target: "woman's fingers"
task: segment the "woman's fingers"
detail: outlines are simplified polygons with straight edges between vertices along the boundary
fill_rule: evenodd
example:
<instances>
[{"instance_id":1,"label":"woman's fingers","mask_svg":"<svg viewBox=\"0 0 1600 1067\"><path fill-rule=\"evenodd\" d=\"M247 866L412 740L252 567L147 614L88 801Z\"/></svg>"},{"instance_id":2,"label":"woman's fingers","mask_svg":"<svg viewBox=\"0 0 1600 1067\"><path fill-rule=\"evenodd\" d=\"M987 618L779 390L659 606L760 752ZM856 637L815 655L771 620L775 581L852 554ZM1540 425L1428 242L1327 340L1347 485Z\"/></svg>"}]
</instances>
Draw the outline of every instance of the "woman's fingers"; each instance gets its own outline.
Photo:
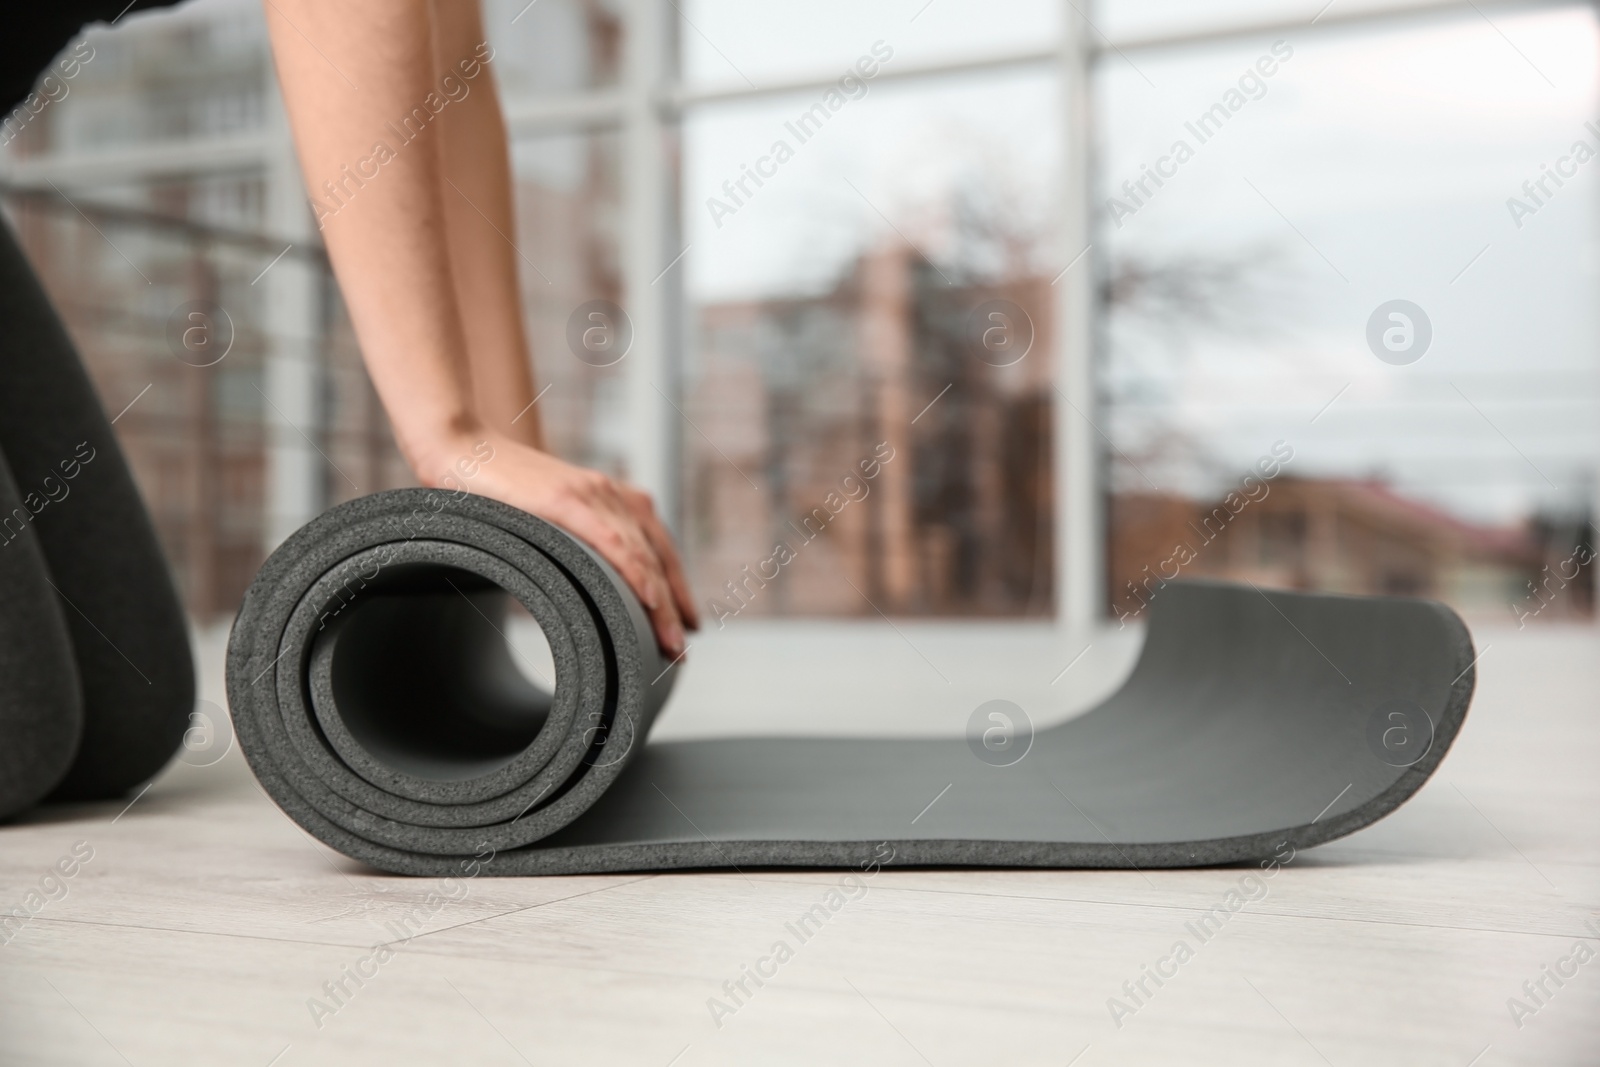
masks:
<instances>
[{"instance_id":1,"label":"woman's fingers","mask_svg":"<svg viewBox=\"0 0 1600 1067\"><path fill-rule=\"evenodd\" d=\"M651 540L657 543L658 552L662 557L669 586L673 595L677 610L687 628L691 630L699 630L700 620L679 555L669 535L656 519L646 529L655 528Z\"/></svg>"},{"instance_id":2,"label":"woman's fingers","mask_svg":"<svg viewBox=\"0 0 1600 1067\"><path fill-rule=\"evenodd\" d=\"M663 597L662 604L651 615L652 626L662 651L674 660L686 650L686 641L683 625L675 604L671 597Z\"/></svg>"},{"instance_id":3,"label":"woman's fingers","mask_svg":"<svg viewBox=\"0 0 1600 1067\"><path fill-rule=\"evenodd\" d=\"M660 561L679 614L688 629L695 630L699 628L699 618L680 558L672 539L655 512L651 499L647 494L634 490L625 490L629 504Z\"/></svg>"},{"instance_id":4,"label":"woman's fingers","mask_svg":"<svg viewBox=\"0 0 1600 1067\"><path fill-rule=\"evenodd\" d=\"M662 562L644 527L618 495L611 501L603 499L579 504L572 519L557 519L596 549L618 572L640 600L650 618L658 643L664 652L676 658L684 649L685 638L676 596L665 573Z\"/></svg>"},{"instance_id":5,"label":"woman's fingers","mask_svg":"<svg viewBox=\"0 0 1600 1067\"><path fill-rule=\"evenodd\" d=\"M685 643L684 630L675 597L662 570L660 560L646 541L632 553L631 569L638 577L639 583L647 585L652 592L651 600L646 605L658 643L669 656L676 657L684 651ZM643 534L641 530L638 535L643 542Z\"/></svg>"}]
</instances>

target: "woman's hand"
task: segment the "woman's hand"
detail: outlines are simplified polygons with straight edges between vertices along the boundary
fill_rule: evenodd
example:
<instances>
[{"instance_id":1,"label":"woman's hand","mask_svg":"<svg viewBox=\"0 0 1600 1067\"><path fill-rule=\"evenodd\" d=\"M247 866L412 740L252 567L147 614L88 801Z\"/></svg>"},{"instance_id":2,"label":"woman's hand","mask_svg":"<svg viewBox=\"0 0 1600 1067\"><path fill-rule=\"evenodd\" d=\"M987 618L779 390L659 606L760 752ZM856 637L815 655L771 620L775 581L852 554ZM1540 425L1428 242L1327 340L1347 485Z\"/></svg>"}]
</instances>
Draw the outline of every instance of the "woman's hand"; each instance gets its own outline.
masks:
<instances>
[{"instance_id":1,"label":"woman's hand","mask_svg":"<svg viewBox=\"0 0 1600 1067\"><path fill-rule=\"evenodd\" d=\"M550 521L587 543L617 570L647 610L661 650L674 659L685 650L685 627L697 630L699 621L679 557L647 494L594 470L574 466L525 444L491 432L483 434L493 449L492 457L482 461L467 488ZM417 464L422 479L431 486L454 488L459 484L453 465L456 458L474 453L472 444L440 450L434 461Z\"/></svg>"}]
</instances>

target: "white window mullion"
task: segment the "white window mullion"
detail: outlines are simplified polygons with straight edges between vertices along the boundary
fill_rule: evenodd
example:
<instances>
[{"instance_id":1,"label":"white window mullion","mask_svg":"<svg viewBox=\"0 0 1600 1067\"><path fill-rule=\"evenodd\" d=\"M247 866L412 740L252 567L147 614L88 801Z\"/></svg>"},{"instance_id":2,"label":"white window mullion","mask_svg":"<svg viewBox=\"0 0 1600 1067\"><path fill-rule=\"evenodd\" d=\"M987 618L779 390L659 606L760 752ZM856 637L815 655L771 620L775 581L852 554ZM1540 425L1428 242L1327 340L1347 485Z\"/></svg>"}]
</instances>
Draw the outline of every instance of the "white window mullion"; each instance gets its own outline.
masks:
<instances>
[{"instance_id":1,"label":"white window mullion","mask_svg":"<svg viewBox=\"0 0 1600 1067\"><path fill-rule=\"evenodd\" d=\"M1057 393L1053 405L1056 600L1058 621L1073 629L1092 627L1103 615L1103 532L1098 433L1090 420L1097 420L1093 373L1094 277L1101 250L1089 247L1093 238L1091 197L1093 193L1090 85L1093 31L1067 0L1061 56L1063 175L1060 192L1060 244L1065 272L1055 283Z\"/></svg>"},{"instance_id":2,"label":"white window mullion","mask_svg":"<svg viewBox=\"0 0 1600 1067\"><path fill-rule=\"evenodd\" d=\"M670 364L668 329L672 320L667 303L674 291L663 276L667 269L682 270L683 262L672 263L679 250L667 248L671 187L663 143L663 120L656 102L667 76L667 26L664 0L629 0L626 18L623 96L622 239L624 307L633 327L632 345L623 362L628 418L625 452L628 480L651 494L664 516L676 514L676 450L672 448L674 411L669 398L676 387Z\"/></svg>"}]
</instances>

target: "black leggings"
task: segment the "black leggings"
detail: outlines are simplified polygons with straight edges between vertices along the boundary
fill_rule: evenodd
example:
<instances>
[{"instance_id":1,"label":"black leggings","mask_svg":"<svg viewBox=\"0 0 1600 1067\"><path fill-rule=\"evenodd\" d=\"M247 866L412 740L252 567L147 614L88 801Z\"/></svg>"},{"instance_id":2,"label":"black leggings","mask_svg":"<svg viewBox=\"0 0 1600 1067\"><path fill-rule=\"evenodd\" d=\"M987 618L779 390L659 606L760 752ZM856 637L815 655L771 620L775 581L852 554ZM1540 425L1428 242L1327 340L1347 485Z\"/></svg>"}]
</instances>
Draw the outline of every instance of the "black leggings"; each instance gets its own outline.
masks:
<instances>
[{"instance_id":1,"label":"black leggings","mask_svg":"<svg viewBox=\"0 0 1600 1067\"><path fill-rule=\"evenodd\" d=\"M148 514L76 350L4 220L0 220L0 820L45 799L78 800L112 798L155 775L182 741L194 697L194 675L185 620Z\"/></svg>"}]
</instances>

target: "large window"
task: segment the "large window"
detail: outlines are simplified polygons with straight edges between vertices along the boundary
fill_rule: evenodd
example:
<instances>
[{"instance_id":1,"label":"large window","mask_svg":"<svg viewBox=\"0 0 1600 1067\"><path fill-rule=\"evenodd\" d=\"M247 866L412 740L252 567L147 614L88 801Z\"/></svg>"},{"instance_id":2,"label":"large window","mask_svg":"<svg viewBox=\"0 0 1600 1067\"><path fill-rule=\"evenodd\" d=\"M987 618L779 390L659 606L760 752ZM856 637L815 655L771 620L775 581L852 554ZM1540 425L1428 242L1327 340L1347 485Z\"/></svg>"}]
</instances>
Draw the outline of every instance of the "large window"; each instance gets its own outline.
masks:
<instances>
[{"instance_id":1,"label":"large window","mask_svg":"<svg viewBox=\"0 0 1600 1067\"><path fill-rule=\"evenodd\" d=\"M1596 21L1590 6L1426 0L1061 0L742 3L728 0L486 0L485 14L514 143L522 284L551 446L569 459L633 478L654 493L678 530L705 614L724 620L775 617L1136 618L1172 578L1217 576L1283 587L1437 595L1466 610L1545 619L1591 613L1590 543L1599 454L1594 256ZM0 196L67 316L104 397L122 435L196 616L225 617L265 552L327 504L409 480L367 379L298 185L256 0L196 0L87 37L94 51L62 98L11 130L0 156ZM213 367L172 346L171 319L198 308L224 312L230 354Z\"/></svg>"}]
</instances>

